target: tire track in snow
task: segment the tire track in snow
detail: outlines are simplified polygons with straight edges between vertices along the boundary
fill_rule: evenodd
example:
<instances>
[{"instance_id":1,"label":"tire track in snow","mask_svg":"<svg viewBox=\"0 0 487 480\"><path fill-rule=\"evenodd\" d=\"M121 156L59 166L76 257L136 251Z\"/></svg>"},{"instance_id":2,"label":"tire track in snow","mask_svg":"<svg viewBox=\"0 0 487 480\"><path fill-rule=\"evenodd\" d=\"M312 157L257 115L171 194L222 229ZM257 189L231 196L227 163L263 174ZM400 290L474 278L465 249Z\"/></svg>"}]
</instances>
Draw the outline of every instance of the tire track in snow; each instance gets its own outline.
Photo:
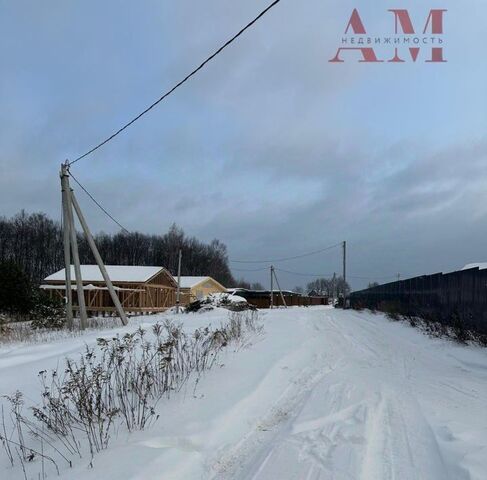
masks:
<instances>
[{"instance_id":1,"label":"tire track in snow","mask_svg":"<svg viewBox=\"0 0 487 480\"><path fill-rule=\"evenodd\" d=\"M333 315L328 314L326 319L313 320L308 326L321 335L333 336L333 351L319 358L321 366L309 368L304 380L288 390L261 421L235 445L219 452L220 458L212 467L214 480L236 479L247 480L265 480L275 478L321 480L327 479L342 480L448 480L449 476L437 440L409 387L411 371L407 358L395 351L387 339L380 338L370 325L354 325L355 332L351 332ZM334 368L325 367L330 358L334 359ZM365 373L357 379L357 364Z\"/></svg>"},{"instance_id":2,"label":"tire track in snow","mask_svg":"<svg viewBox=\"0 0 487 480\"><path fill-rule=\"evenodd\" d=\"M336 369L337 365L329 366L322 355L314 355L312 365L301 372L291 383L285 391L269 410L247 433L238 443L218 451L208 467L210 480L222 480L239 478L244 479L252 479L257 478L259 472L265 465L272 452L274 444L278 443L279 438L285 438L291 430L294 419L298 416L301 409L316 384L326 375Z\"/></svg>"}]
</instances>

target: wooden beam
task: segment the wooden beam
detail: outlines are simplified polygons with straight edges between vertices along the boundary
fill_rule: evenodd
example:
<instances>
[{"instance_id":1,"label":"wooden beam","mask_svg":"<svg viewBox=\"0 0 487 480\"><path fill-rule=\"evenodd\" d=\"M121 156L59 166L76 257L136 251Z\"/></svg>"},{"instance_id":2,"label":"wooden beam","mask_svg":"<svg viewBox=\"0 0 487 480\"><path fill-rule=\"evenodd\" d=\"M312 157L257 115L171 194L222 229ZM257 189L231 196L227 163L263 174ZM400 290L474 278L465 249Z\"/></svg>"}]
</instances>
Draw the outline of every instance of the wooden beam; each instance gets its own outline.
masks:
<instances>
[{"instance_id":1,"label":"wooden beam","mask_svg":"<svg viewBox=\"0 0 487 480\"><path fill-rule=\"evenodd\" d=\"M147 290L149 298L151 302L151 304L153 308L155 307L154 303L150 289L152 288L148 286L147 285Z\"/></svg>"}]
</instances>

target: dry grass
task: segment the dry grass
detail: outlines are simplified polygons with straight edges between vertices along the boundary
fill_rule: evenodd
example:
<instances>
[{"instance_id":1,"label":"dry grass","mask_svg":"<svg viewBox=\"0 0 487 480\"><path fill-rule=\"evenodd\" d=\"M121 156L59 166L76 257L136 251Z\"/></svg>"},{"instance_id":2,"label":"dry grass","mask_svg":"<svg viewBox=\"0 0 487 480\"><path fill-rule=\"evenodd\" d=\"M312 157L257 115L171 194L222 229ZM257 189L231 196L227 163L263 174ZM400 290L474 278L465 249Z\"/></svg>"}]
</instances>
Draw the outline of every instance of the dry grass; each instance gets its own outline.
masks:
<instances>
[{"instance_id":1,"label":"dry grass","mask_svg":"<svg viewBox=\"0 0 487 480\"><path fill-rule=\"evenodd\" d=\"M39 371L42 388L40 404L29 409L32 415L24 414L24 402L22 394L18 392L5 398L9 407L7 417L2 406L0 437L5 453L11 465L20 464L24 472L33 463L41 464L43 476L47 465L59 472L58 461L71 466L73 458L80 457L87 451L91 458L98 452L107 448L112 436L123 426L126 431L143 430L152 425L159 417L157 406L161 399L168 398L183 387L191 376L197 386L201 376L216 364L219 354L231 344L237 350L248 345L251 339L263 331L258 319L257 312L230 312L228 321L217 329L201 328L190 334L185 333L180 325L169 320L153 325L150 332L139 327L135 332L107 339L99 338L96 347L86 347L84 352L75 360L66 358L64 366L52 371Z\"/></svg>"},{"instance_id":2,"label":"dry grass","mask_svg":"<svg viewBox=\"0 0 487 480\"><path fill-rule=\"evenodd\" d=\"M74 319L74 325L72 329L65 328L56 330L45 328L31 328L31 322L29 321L4 323L0 325L0 345L4 344L19 343L48 343L58 340L83 336L90 331L95 331L110 330L116 328L121 327L120 319L116 317L95 317L87 319L87 329L81 330L79 319ZM132 325L137 322L143 323L145 317L136 317L130 320Z\"/></svg>"}]
</instances>

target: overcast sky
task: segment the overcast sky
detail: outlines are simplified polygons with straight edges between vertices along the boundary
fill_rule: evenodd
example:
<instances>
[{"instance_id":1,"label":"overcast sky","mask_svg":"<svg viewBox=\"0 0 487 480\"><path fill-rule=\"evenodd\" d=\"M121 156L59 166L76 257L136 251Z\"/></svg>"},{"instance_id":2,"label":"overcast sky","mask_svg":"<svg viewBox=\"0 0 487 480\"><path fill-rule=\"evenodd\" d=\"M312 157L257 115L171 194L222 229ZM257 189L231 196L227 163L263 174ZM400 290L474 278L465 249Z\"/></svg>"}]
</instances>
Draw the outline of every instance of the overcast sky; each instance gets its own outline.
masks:
<instances>
[{"instance_id":1,"label":"overcast sky","mask_svg":"<svg viewBox=\"0 0 487 480\"><path fill-rule=\"evenodd\" d=\"M393 27L389 0L284 0L196 77L114 141L72 167L74 175L130 230L163 234L173 222L204 241L217 238L227 244L232 259L263 259L297 255L345 240L349 243L348 275L373 280L402 273L402 277L458 269L468 262L487 261L487 66L484 41L487 1L476 0L429 2L406 0L396 8L408 8L421 30L429 8L445 8L445 63L363 64L351 59L341 65L328 62L335 54L353 8L358 8L366 27L375 36L391 34ZM0 0L0 214L9 216L23 209L60 217L59 163L85 152L158 97L260 11L271 0L137 1ZM341 272L340 248L319 255L277 264L281 269L312 274ZM77 195L95 232L118 230L81 192ZM312 278L277 272L286 288L304 284ZM267 272L238 272L234 275L267 284ZM259 269L264 264L232 265L242 269ZM351 278L355 289L367 283L366 279Z\"/></svg>"}]
</instances>

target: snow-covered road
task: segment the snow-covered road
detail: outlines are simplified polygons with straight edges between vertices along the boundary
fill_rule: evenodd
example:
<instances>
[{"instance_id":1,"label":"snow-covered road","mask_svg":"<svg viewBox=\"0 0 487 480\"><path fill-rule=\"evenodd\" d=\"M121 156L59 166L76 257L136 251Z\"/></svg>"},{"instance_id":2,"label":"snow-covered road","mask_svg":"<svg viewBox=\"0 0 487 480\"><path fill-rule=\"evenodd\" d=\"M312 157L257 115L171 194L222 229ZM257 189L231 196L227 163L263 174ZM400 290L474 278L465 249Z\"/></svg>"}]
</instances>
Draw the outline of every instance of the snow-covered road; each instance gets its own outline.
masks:
<instances>
[{"instance_id":1,"label":"snow-covered road","mask_svg":"<svg viewBox=\"0 0 487 480\"><path fill-rule=\"evenodd\" d=\"M225 354L220 367L211 371L200 381L194 396L192 385L160 405L161 418L150 430L129 435L120 432L107 451L95 456L94 469L87 468L87 460L78 460L73 469L61 471L61 478L190 480L195 479L315 480L319 479L406 480L482 480L487 478L487 352L479 348L458 346L448 341L429 338L408 326L388 321L384 316L322 307L261 311L266 333L249 348ZM72 354L81 348L82 340L76 339L48 345L0 349L0 392L7 393L16 388L26 391L29 398L37 396L36 374L39 369L54 367L66 353ZM223 321L221 312L181 316L190 329L205 323ZM0 478L22 478L21 473L7 470L7 477L0 473ZM89 334L84 340L92 343L98 334Z\"/></svg>"}]
</instances>

